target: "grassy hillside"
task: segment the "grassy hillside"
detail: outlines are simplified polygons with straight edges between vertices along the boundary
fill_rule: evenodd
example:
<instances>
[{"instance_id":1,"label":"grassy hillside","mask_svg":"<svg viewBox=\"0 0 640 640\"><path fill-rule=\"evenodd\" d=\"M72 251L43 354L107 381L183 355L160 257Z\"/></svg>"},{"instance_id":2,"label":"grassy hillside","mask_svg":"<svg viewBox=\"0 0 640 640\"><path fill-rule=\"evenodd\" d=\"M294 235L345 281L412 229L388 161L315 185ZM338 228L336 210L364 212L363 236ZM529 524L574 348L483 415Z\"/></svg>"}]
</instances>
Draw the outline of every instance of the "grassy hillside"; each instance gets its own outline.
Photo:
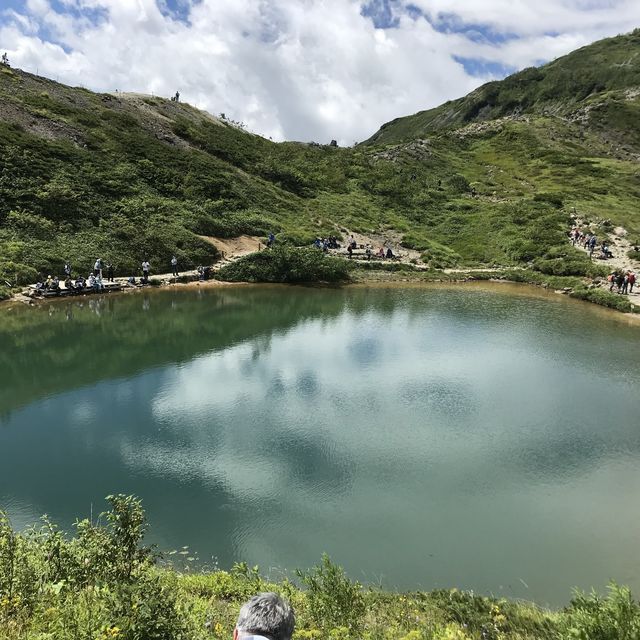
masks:
<instances>
[{"instance_id":1,"label":"grassy hillside","mask_svg":"<svg viewBox=\"0 0 640 640\"><path fill-rule=\"evenodd\" d=\"M594 44L538 70L528 70L499 83L489 84L460 101L386 125L372 143L348 149L313 144L275 143L245 131L236 124L175 102L152 96L97 94L0 66L0 284L33 281L38 273L59 272L66 259L79 271L87 271L98 256L114 263L120 276L135 271L145 255L156 271L169 271L169 257L176 252L183 269L215 261L218 253L206 237L277 233L280 242L305 246L317 235L361 233L416 249L431 267L521 266L556 275L594 275L602 271L565 241L574 209L602 235L616 225L626 226L633 239L640 239L637 111L640 107L637 54L640 50L640 35L636 33Z\"/></svg>"},{"instance_id":2,"label":"grassy hillside","mask_svg":"<svg viewBox=\"0 0 640 640\"><path fill-rule=\"evenodd\" d=\"M626 144L637 150L639 141L637 120L640 88L640 29L629 34L603 40L582 48L539 68L528 68L501 81L489 82L467 96L447 103L434 109L423 111L408 117L399 118L384 125L365 144L381 144L396 143L426 136L447 129L454 129L473 122L489 121L504 117L525 114L562 116L578 122L609 126L627 136Z\"/></svg>"},{"instance_id":3,"label":"grassy hillside","mask_svg":"<svg viewBox=\"0 0 640 640\"><path fill-rule=\"evenodd\" d=\"M614 640L637 638L640 631L640 606L627 589L612 585L607 596L575 594L569 606L560 612L547 611L531 604L491 598L453 590L400 593L365 588L351 580L325 556L318 566L288 578L270 581L242 562L228 571L199 572L187 548L171 552L162 560L154 550L143 545L147 527L144 511L136 498L119 495L109 497L110 509L95 519L78 520L74 537L67 537L47 519L22 535L14 532L8 519L0 512L0 637L12 640L25 638L151 640L197 640L230 638L241 604L257 592L273 590L290 599L296 614L295 640L345 640L366 638L372 640L559 640L566 638Z\"/></svg>"}]
</instances>

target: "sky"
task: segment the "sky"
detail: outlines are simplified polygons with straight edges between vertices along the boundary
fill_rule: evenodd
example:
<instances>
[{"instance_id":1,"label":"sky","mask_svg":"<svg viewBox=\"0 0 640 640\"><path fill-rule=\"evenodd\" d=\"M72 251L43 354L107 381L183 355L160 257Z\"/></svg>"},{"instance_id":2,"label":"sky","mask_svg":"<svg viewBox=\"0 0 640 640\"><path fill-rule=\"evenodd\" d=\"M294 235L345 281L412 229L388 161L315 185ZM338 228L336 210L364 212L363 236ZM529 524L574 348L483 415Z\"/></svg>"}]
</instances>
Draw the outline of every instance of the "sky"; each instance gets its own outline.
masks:
<instances>
[{"instance_id":1,"label":"sky","mask_svg":"<svg viewBox=\"0 0 640 640\"><path fill-rule=\"evenodd\" d=\"M274 139L325 142L335 139L343 146L368 138L384 123L464 95L488 80L501 78L517 70L549 61L601 38L628 32L640 26L639 0L380 0L0 0L0 50L7 52L12 65L68 84L100 91L130 91L169 96L179 90L183 100L199 108L243 122L249 130Z\"/></svg>"}]
</instances>

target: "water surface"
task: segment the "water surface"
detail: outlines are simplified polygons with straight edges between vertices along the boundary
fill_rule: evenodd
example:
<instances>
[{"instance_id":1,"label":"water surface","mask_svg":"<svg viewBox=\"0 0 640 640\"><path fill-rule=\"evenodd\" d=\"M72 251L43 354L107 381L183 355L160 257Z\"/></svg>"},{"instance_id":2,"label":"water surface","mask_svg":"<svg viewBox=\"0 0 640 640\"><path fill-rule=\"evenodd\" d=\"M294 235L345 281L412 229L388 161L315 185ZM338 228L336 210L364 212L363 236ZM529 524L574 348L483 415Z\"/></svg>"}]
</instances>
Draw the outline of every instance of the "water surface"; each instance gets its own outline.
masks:
<instances>
[{"instance_id":1,"label":"water surface","mask_svg":"<svg viewBox=\"0 0 640 640\"><path fill-rule=\"evenodd\" d=\"M223 568L240 559L285 571L313 565L325 550L355 578L403 589L453 587L559 604L567 602L573 586L602 588L611 577L640 591L640 562L638 558L640 474L640 328L585 304L558 297L532 296L479 288L349 288L341 290L269 287L178 290L50 304L34 309L16 308L0 311L0 503L21 527L46 512L66 527L76 518L104 509L103 496L116 492L135 493L143 499L152 524L151 538L167 550L189 545L203 561L215 557Z\"/></svg>"}]
</instances>

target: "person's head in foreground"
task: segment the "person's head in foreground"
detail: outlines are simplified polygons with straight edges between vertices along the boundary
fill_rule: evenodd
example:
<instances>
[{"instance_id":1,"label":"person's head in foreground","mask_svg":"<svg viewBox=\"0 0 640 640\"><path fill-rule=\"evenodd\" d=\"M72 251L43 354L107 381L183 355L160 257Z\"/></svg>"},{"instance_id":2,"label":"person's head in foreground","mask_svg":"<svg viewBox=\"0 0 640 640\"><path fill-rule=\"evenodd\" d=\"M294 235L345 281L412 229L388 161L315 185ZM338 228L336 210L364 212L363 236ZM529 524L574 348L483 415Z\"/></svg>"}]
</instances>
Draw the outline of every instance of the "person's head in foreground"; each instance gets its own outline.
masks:
<instances>
[{"instance_id":1,"label":"person's head in foreground","mask_svg":"<svg viewBox=\"0 0 640 640\"><path fill-rule=\"evenodd\" d=\"M290 640L294 632L295 620L294 612L288 602L275 593L270 592L256 595L242 606L233 635L234 640L264 639L269 640Z\"/></svg>"}]
</instances>

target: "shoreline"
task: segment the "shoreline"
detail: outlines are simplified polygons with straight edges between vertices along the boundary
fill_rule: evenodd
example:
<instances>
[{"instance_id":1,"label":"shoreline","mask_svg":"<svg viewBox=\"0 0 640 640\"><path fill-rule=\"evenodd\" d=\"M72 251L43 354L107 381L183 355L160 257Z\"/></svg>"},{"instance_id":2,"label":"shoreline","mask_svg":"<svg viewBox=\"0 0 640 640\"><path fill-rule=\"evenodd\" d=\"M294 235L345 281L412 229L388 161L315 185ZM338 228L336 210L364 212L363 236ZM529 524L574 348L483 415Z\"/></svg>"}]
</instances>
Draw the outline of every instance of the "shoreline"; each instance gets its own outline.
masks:
<instances>
[{"instance_id":1,"label":"shoreline","mask_svg":"<svg viewBox=\"0 0 640 640\"><path fill-rule=\"evenodd\" d=\"M569 299L578 304L587 305L593 312L600 313L608 319L624 320L631 325L640 325L640 314L625 312L590 301L570 296L568 291L554 289L547 285L513 280L502 277L476 278L472 275L465 277L448 279L440 278L424 278L425 273L381 270L370 272L374 277L365 277L337 285L320 283L296 284L260 282L232 282L213 279L204 281L195 280L187 282L167 282L165 276L155 276L165 278L160 284L141 287L126 287L120 291L100 294L90 294L66 297L32 298L20 293L13 294L10 298L0 301L0 311L23 306L34 307L55 303L83 300L96 296L100 298L153 292L182 291L236 287L286 287L299 286L315 288L412 288L416 289L441 288L463 288L507 291L510 295L550 300ZM442 271L443 277L449 275Z\"/></svg>"}]
</instances>

